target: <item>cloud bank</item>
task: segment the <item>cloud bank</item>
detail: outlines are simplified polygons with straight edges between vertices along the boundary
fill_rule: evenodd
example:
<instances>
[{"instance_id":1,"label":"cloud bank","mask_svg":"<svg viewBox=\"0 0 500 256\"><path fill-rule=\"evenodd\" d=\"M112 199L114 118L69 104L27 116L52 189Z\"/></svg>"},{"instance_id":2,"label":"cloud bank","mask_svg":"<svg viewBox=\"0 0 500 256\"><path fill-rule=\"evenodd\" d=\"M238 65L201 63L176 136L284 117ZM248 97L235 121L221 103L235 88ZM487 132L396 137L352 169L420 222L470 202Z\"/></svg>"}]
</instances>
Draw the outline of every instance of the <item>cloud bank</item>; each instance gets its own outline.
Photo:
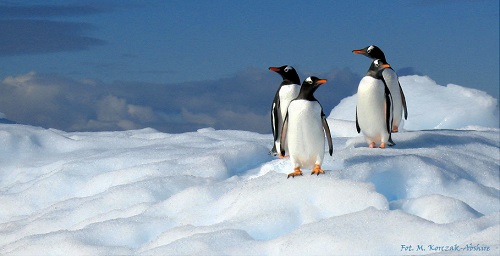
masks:
<instances>
[{"instance_id":1,"label":"cloud bank","mask_svg":"<svg viewBox=\"0 0 500 256\"><path fill-rule=\"evenodd\" d=\"M172 84L158 84L117 81L109 83L88 79L79 81L59 76L31 72L26 74L6 77L0 83L0 110L10 119L20 123L71 131L95 131L136 129L150 127L166 132L185 132L205 128L248 130L263 133L270 133L270 109L274 94L281 80L279 76L265 68L259 69L248 69L228 78L195 82ZM356 90L360 77L347 69L339 69L323 74L313 74L330 80L316 92L326 114L343 98L353 94ZM302 79L312 74L300 74Z\"/></svg>"},{"instance_id":2,"label":"cloud bank","mask_svg":"<svg viewBox=\"0 0 500 256\"><path fill-rule=\"evenodd\" d=\"M32 72L25 74L7 77L0 81L0 111L6 115L2 117L22 124L27 124L67 131L108 131L138 129L150 127L163 132L174 133L188 132L203 128L210 127L221 130L227 129L252 131L266 134L271 133L270 120L270 109L275 92L282 78L264 68L250 68L223 79L181 83L156 84L141 82L119 81L108 83L91 79L77 80L50 74L39 74ZM411 130L434 128L460 128L461 120L471 120L476 116L492 115L491 118L481 118L493 122L488 124L476 123L488 127L498 123L498 100L480 91L456 85L441 86L428 77L415 75L399 77L408 100L409 116L404 127ZM336 69L325 73L315 74L299 73L302 80L306 77L312 75L328 79L328 82L318 89L316 96L322 105L325 113L335 119L354 120L355 94L361 77L347 69ZM431 115L434 109L445 109L451 113L456 113L455 117ZM432 127L422 126L418 120L422 117L435 119L436 125ZM412 96L426 94L426 102L411 102ZM469 102L466 106L450 105L461 97ZM334 126L342 125L337 122Z\"/></svg>"}]
</instances>

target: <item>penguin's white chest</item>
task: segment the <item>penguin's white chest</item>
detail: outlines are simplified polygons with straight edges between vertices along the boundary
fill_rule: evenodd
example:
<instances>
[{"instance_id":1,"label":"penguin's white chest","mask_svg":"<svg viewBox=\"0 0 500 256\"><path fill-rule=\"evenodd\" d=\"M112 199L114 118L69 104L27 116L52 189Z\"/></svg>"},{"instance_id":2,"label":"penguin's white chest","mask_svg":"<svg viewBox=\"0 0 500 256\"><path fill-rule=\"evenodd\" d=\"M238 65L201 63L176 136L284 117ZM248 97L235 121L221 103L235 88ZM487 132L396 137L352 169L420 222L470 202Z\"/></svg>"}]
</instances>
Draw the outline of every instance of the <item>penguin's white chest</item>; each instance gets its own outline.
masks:
<instances>
[{"instance_id":1,"label":"penguin's white chest","mask_svg":"<svg viewBox=\"0 0 500 256\"><path fill-rule=\"evenodd\" d=\"M316 164L321 165L324 155L325 138L322 124L321 113L322 110L320 105L317 101L295 100L290 103L288 110L288 128L287 133L288 147L292 164L296 167L312 167Z\"/></svg>"},{"instance_id":2,"label":"penguin's white chest","mask_svg":"<svg viewBox=\"0 0 500 256\"><path fill-rule=\"evenodd\" d=\"M288 85L282 85L279 91L280 107L281 115L283 119L286 114L287 109L291 101L297 97L300 91L300 85L295 84L292 84Z\"/></svg>"},{"instance_id":3,"label":"penguin's white chest","mask_svg":"<svg viewBox=\"0 0 500 256\"><path fill-rule=\"evenodd\" d=\"M278 150L282 146L286 149L284 151L288 153L287 143L285 142L281 146L281 134L283 122L289 105L291 101L297 97L300 91L300 85L294 84L286 85L281 86L278 93L279 99L279 106L277 119L278 123L276 125L274 122L274 116L273 119L273 129L276 129L274 126L278 125L277 126L277 131L278 136L275 142L275 146ZM273 108L275 107L277 106L273 106Z\"/></svg>"},{"instance_id":4,"label":"penguin's white chest","mask_svg":"<svg viewBox=\"0 0 500 256\"><path fill-rule=\"evenodd\" d=\"M360 129L368 142L387 142L389 135L386 122L386 110L385 87L383 81L369 76L366 76L360 81L357 94L357 118Z\"/></svg>"}]
</instances>

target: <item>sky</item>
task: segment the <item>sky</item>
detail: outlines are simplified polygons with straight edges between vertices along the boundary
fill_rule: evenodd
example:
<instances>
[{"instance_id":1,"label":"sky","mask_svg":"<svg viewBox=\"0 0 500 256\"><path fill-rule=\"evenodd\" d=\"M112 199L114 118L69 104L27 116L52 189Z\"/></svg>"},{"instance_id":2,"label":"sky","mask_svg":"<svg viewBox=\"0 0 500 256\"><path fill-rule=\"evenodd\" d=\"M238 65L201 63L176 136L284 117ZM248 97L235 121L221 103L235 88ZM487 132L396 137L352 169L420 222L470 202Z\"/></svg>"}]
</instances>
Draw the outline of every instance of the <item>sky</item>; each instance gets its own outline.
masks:
<instances>
[{"instance_id":1,"label":"sky","mask_svg":"<svg viewBox=\"0 0 500 256\"><path fill-rule=\"evenodd\" d=\"M416 74L428 76L440 85L455 84L481 90L499 99L499 1L438 0L400 1L294 1L45 1L0 1L0 111L15 122L70 131L126 130L150 127L166 132L184 132L206 127L221 129L241 129L270 134L270 106L281 77L267 69L271 66L292 65L297 69L302 80L311 75L329 79L316 93L327 114L342 99L355 93L359 82L371 63L366 57L352 54L352 50L375 44L385 52L388 61L400 76Z\"/></svg>"}]
</instances>

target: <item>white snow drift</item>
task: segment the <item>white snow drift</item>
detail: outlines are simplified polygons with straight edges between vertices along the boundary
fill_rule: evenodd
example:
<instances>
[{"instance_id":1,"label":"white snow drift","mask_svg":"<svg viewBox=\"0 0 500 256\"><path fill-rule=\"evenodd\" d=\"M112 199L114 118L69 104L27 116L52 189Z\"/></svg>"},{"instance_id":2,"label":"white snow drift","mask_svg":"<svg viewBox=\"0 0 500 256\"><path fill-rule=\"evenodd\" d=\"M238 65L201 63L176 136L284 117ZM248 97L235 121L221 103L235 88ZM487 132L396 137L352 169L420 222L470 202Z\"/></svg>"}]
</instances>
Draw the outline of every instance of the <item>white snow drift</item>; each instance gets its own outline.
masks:
<instances>
[{"instance_id":1,"label":"white snow drift","mask_svg":"<svg viewBox=\"0 0 500 256\"><path fill-rule=\"evenodd\" d=\"M367 255L428 254L438 252L462 254L496 255L500 253L500 215L499 188L500 143L497 100L479 91L452 85L442 88L426 77L412 76L400 78L406 94L410 116L405 125L406 131L394 134L395 147L384 149L368 149L361 137L357 136L353 122L353 98L348 98L332 111L329 120L335 135L333 157L327 156L324 165L326 175L314 176L308 175L287 179L286 174L292 171L289 160L272 158L267 154L272 145L272 136L242 131L215 130L210 128L182 134L168 134L149 129L114 132L70 132L11 124L0 124L0 255L111 255L122 254L167 255L206 254L245 255Z\"/></svg>"},{"instance_id":2,"label":"white snow drift","mask_svg":"<svg viewBox=\"0 0 500 256\"><path fill-rule=\"evenodd\" d=\"M400 83L406 96L407 105L409 114L408 120L403 120L403 129L410 130L443 129L463 129L469 126L494 127L499 129L499 118L498 99L494 98L483 91L452 84L448 84L446 87L438 85L433 80L426 76L420 76L415 75L400 77ZM333 132L338 136L357 136L356 129L347 129L353 125L346 121L355 121L356 94L342 100L330 113L329 119L339 119L340 127Z\"/></svg>"}]
</instances>

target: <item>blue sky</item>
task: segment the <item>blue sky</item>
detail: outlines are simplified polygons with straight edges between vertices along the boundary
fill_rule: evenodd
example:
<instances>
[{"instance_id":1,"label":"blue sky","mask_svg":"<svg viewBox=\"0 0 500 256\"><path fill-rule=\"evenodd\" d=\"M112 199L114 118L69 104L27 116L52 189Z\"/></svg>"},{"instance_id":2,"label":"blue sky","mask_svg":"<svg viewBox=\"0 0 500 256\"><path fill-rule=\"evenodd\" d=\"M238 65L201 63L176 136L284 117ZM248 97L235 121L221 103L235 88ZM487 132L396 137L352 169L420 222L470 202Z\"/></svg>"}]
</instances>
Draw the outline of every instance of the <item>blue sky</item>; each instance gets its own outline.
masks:
<instances>
[{"instance_id":1,"label":"blue sky","mask_svg":"<svg viewBox=\"0 0 500 256\"><path fill-rule=\"evenodd\" d=\"M67 130L105 130L138 128L150 126L165 131L180 132L208 126L224 129L247 129L262 132L270 132L268 117L269 108L280 78L266 69L270 66L294 65L303 79L310 75L322 75L331 79L322 90L318 90L319 98L327 112L342 98L355 92L359 80L369 67L369 59L352 54L351 50L375 44L384 50L388 61L401 75L416 74L427 75L442 85L451 83L482 90L497 98L499 93L499 1L436 0L396 1L111 1L67 1L0 1L0 86L0 111L15 121ZM11 84L22 85L23 90L10 88Z\"/></svg>"}]
</instances>

